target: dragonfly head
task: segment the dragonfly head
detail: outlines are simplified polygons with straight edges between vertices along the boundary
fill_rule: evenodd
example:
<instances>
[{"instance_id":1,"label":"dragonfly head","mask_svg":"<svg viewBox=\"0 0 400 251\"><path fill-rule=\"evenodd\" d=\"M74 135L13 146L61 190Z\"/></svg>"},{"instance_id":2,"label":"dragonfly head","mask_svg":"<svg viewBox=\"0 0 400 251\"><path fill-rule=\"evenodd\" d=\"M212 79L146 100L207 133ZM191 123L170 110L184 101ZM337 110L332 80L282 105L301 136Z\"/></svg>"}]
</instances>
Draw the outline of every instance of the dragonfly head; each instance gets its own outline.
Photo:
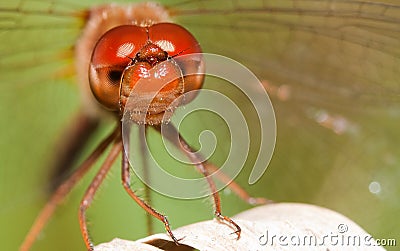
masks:
<instances>
[{"instance_id":1,"label":"dragonfly head","mask_svg":"<svg viewBox=\"0 0 400 251\"><path fill-rule=\"evenodd\" d=\"M155 125L168 122L174 111L180 104L190 102L196 95L190 92L201 88L204 80L204 63L201 56L201 49L195 38L185 29L178 25L170 23L160 23L146 27L131 25L123 25L110 30L101 37L93 52L89 72L89 79L91 90L98 101L110 111L119 111L122 117L124 112L129 112L130 118L138 124L148 124ZM199 55L188 60L187 55Z\"/></svg>"}]
</instances>

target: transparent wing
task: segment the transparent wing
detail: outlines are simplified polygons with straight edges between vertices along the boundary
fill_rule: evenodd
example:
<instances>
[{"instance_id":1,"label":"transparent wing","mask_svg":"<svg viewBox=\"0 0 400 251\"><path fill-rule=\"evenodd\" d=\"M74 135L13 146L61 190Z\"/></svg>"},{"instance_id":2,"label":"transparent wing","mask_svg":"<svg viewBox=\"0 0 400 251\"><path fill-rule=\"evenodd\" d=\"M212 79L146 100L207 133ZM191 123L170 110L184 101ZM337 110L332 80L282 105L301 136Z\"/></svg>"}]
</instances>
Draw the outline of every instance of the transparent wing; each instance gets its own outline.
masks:
<instances>
[{"instance_id":1,"label":"transparent wing","mask_svg":"<svg viewBox=\"0 0 400 251\"><path fill-rule=\"evenodd\" d=\"M2 206L0 210L0 224L9 228L0 230L0 239L6 244L5 249L17 250L30 226L49 196L50 183L48 179L51 172L49 167L59 147L58 142L65 129L81 108L79 94L74 74L73 61L73 47L84 21L85 8L79 8L75 5L66 2L46 1L1 1L0 6L0 82L0 113L2 117L0 124L0 146L2 167L0 173L0 199ZM67 247L67 242L77 243L70 248L77 250L83 249L75 212L84 188L88 183L88 179L77 192L78 196L69 200L74 205L60 210L67 212L60 215L71 215L70 219L62 219L57 223L57 218L53 221L55 228L49 227L49 232L43 232L46 240L56 240L34 247L38 250L64 249L56 247L60 245ZM73 233L63 241L57 240L61 236L67 236L71 229ZM82 158L94 147L90 148L82 154ZM58 233L51 237L53 231Z\"/></svg>"},{"instance_id":2,"label":"transparent wing","mask_svg":"<svg viewBox=\"0 0 400 251\"><path fill-rule=\"evenodd\" d=\"M225 55L235 59L247 66L263 81L273 101L277 119L277 144L272 161L263 179L253 189L278 200L293 200L322 204L346 214L377 236L400 236L399 232L395 231L397 222L388 215L398 212L400 206L396 199L399 188L395 180L399 178L399 152L396 146L399 139L396 132L399 124L400 86L400 4L394 1L222 1L192 1L178 2L169 6L177 19L196 35L205 51ZM248 173L240 178L245 184Z\"/></svg>"},{"instance_id":3,"label":"transparent wing","mask_svg":"<svg viewBox=\"0 0 400 251\"><path fill-rule=\"evenodd\" d=\"M70 70L62 68L71 64L73 46L78 37L83 18L84 12L79 12L70 5L66 3L60 5L50 1L10 1L1 3L0 12L1 17L0 24L2 43L0 47L1 61L0 61L2 76L1 75L2 88L18 85L26 85L30 83L51 79L72 73L67 71ZM19 77L15 76L16 69L20 73Z\"/></svg>"},{"instance_id":4,"label":"transparent wing","mask_svg":"<svg viewBox=\"0 0 400 251\"><path fill-rule=\"evenodd\" d=\"M267 81L270 87L287 85L288 99L302 105L334 109L338 112L368 113L379 108L387 108L396 109L399 102L400 87L397 78L399 76L400 40L399 18L400 6L386 1L258 1L251 1L215 1L188 1L171 6L172 12L177 15L177 19L197 35L205 51L228 55L248 66L263 80Z\"/></svg>"}]
</instances>

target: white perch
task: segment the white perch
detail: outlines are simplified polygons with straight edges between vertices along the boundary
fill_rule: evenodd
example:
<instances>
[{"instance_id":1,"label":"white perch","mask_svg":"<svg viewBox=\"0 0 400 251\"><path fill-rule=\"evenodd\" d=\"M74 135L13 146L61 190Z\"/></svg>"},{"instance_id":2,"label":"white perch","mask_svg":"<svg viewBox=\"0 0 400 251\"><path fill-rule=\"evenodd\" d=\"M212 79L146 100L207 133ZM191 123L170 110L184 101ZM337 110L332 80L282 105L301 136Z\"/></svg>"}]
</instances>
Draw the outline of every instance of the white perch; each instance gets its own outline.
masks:
<instances>
[{"instance_id":1,"label":"white perch","mask_svg":"<svg viewBox=\"0 0 400 251\"><path fill-rule=\"evenodd\" d=\"M181 227L173 230L175 235L183 245L179 246L179 251L198 249L202 251L215 250L221 251L242 250L250 251L267 250L354 250L385 250L381 247L377 246L373 238L358 225L343 215L328 209L312 205L296 203L278 203L258 207L248 210L233 217L242 229L241 239L236 240L236 234L231 234L233 230L228 226L215 220L201 222ZM178 250L167 234L156 234L136 241L131 241L115 239L108 243L99 244L94 251L140 251Z\"/></svg>"}]
</instances>

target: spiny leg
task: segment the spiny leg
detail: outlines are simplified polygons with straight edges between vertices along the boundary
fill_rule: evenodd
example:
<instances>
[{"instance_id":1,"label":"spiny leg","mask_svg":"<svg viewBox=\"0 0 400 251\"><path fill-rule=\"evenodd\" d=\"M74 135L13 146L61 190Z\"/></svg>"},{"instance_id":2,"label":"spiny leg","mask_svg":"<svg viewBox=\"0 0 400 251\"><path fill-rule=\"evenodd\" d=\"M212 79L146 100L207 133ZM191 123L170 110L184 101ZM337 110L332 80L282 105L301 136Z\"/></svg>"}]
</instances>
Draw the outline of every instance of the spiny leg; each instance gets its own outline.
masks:
<instances>
[{"instance_id":1,"label":"spiny leg","mask_svg":"<svg viewBox=\"0 0 400 251\"><path fill-rule=\"evenodd\" d=\"M113 163L121 151L122 147L122 140L120 134L118 134L109 153L108 154L100 169L91 183L86 192L81 202L79 212L79 220L81 231L86 247L90 251L94 251L94 246L90 239L87 226L86 217L86 211L90 206L95 194L112 166Z\"/></svg>"},{"instance_id":2,"label":"spiny leg","mask_svg":"<svg viewBox=\"0 0 400 251\"><path fill-rule=\"evenodd\" d=\"M135 194L135 192L131 189L130 180L130 176L129 163L128 156L125 154L129 152L128 146L129 148L129 142L125 142L123 146L122 157L122 183L124 188L133 200L149 214L156 218L164 223L165 227L166 230L176 245L179 245L178 239L174 236L171 230L169 222L166 216L161 214L158 212L143 200Z\"/></svg>"},{"instance_id":3,"label":"spiny leg","mask_svg":"<svg viewBox=\"0 0 400 251\"><path fill-rule=\"evenodd\" d=\"M35 241L38 235L51 217L55 210L58 205L62 202L65 197L72 189L79 180L83 177L105 150L115 137L119 130L119 126L105 139L101 143L83 163L63 182L62 182L54 192L49 200L41 211L25 238L20 248L20 251L28 251Z\"/></svg>"},{"instance_id":4,"label":"spiny leg","mask_svg":"<svg viewBox=\"0 0 400 251\"><path fill-rule=\"evenodd\" d=\"M163 129L159 126L155 127L160 133L173 143L185 153L189 158L196 168L206 179L211 191L213 197L215 209L214 213L217 219L223 221L230 223L235 229L235 234L237 234L237 239L240 239L241 229L233 220L226 216L222 215L220 198L215 184L209 174L207 169L201 160L201 159L183 138L181 135L172 124L167 124L163 125ZM174 136L173 135L178 135L178 142Z\"/></svg>"},{"instance_id":5,"label":"spiny leg","mask_svg":"<svg viewBox=\"0 0 400 251\"><path fill-rule=\"evenodd\" d=\"M147 133L147 129L146 125L139 125L139 133L140 149L140 153L142 157L143 170L144 188L144 193L145 199L149 205L150 203L151 205L151 195L149 187L150 177L148 161L148 156L146 140ZM146 213L146 217L147 233L149 235L153 234L153 223L152 219L153 219L150 214Z\"/></svg>"}]
</instances>

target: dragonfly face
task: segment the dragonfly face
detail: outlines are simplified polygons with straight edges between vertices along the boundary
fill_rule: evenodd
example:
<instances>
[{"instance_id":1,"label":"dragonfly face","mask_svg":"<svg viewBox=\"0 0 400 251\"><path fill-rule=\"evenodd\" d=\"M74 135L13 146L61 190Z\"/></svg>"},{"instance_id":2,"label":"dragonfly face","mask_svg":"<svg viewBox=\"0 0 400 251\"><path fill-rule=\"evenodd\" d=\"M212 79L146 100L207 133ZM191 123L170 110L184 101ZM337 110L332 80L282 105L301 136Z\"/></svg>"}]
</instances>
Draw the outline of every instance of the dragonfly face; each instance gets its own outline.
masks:
<instances>
[{"instance_id":1,"label":"dragonfly face","mask_svg":"<svg viewBox=\"0 0 400 251\"><path fill-rule=\"evenodd\" d=\"M169 108L171 116L179 102L171 106L174 101L180 98L184 93L201 87L204 79L201 75L204 65L200 60L195 70L199 75L184 77L182 72L187 72L192 65L177 62L173 60L173 56L202 52L198 43L190 33L180 26L169 23L157 23L157 24L143 27L134 25L119 26L109 31L102 36L93 50L89 73L89 80L92 92L98 101L109 110L119 110L120 114L129 109L132 118L136 123L156 125L167 122L171 119L165 113ZM133 99L131 106L126 109L127 98ZM140 86L136 83L141 79L146 82Z\"/></svg>"},{"instance_id":2,"label":"dragonfly face","mask_svg":"<svg viewBox=\"0 0 400 251\"><path fill-rule=\"evenodd\" d=\"M299 201L323 205L339 211L353 219L378 238L398 237L398 220L391 217L397 214L400 207L398 200L399 156L398 143L400 62L399 5L383 1L285 1L273 3L262 1L227 1L223 4L219 1L176 1L160 3L167 8L171 19L192 32L201 45L204 52L213 52L233 58L249 67L263 81L272 98L277 116L278 132L277 145L274 157L266 174L254 188L254 192L278 201ZM1 4L1 92L2 136L2 152L1 199L4 206L0 213L1 220L15 236L1 235L12 251L18 246L46 196L40 193L46 181L47 161L52 155L55 142L70 118L80 107L79 95L91 92L79 91L72 83L87 82L87 78L77 81L72 73L74 57L71 49L80 35L85 10L90 7L64 1L10 1ZM127 220L127 215L133 215L128 225L136 225L143 215L120 190L118 175L109 184L91 210L93 221L93 235L97 241L104 241L116 236L127 236L131 239L144 235L132 236L140 231L121 227ZM76 219L76 207L87 181L76 191L60 214L47 229L38 250L51 250L77 242L75 249L83 249ZM157 195L158 202L177 226L208 217L208 206L201 202L171 202ZM191 131L182 127L182 133L197 143L197 131L215 126L205 123L202 117L193 116ZM247 206L238 204L233 194L223 198L228 214L236 213ZM244 170L238 182L246 184L249 171ZM97 103L85 105L94 114L98 113ZM95 219L100 218L107 222L107 229ZM85 64L89 65L91 55L87 55ZM87 72L87 66L77 68ZM108 205L120 205L117 209ZM113 218L107 218L112 210ZM213 84L206 80L205 86ZM123 199L117 199L119 193Z\"/></svg>"}]
</instances>

